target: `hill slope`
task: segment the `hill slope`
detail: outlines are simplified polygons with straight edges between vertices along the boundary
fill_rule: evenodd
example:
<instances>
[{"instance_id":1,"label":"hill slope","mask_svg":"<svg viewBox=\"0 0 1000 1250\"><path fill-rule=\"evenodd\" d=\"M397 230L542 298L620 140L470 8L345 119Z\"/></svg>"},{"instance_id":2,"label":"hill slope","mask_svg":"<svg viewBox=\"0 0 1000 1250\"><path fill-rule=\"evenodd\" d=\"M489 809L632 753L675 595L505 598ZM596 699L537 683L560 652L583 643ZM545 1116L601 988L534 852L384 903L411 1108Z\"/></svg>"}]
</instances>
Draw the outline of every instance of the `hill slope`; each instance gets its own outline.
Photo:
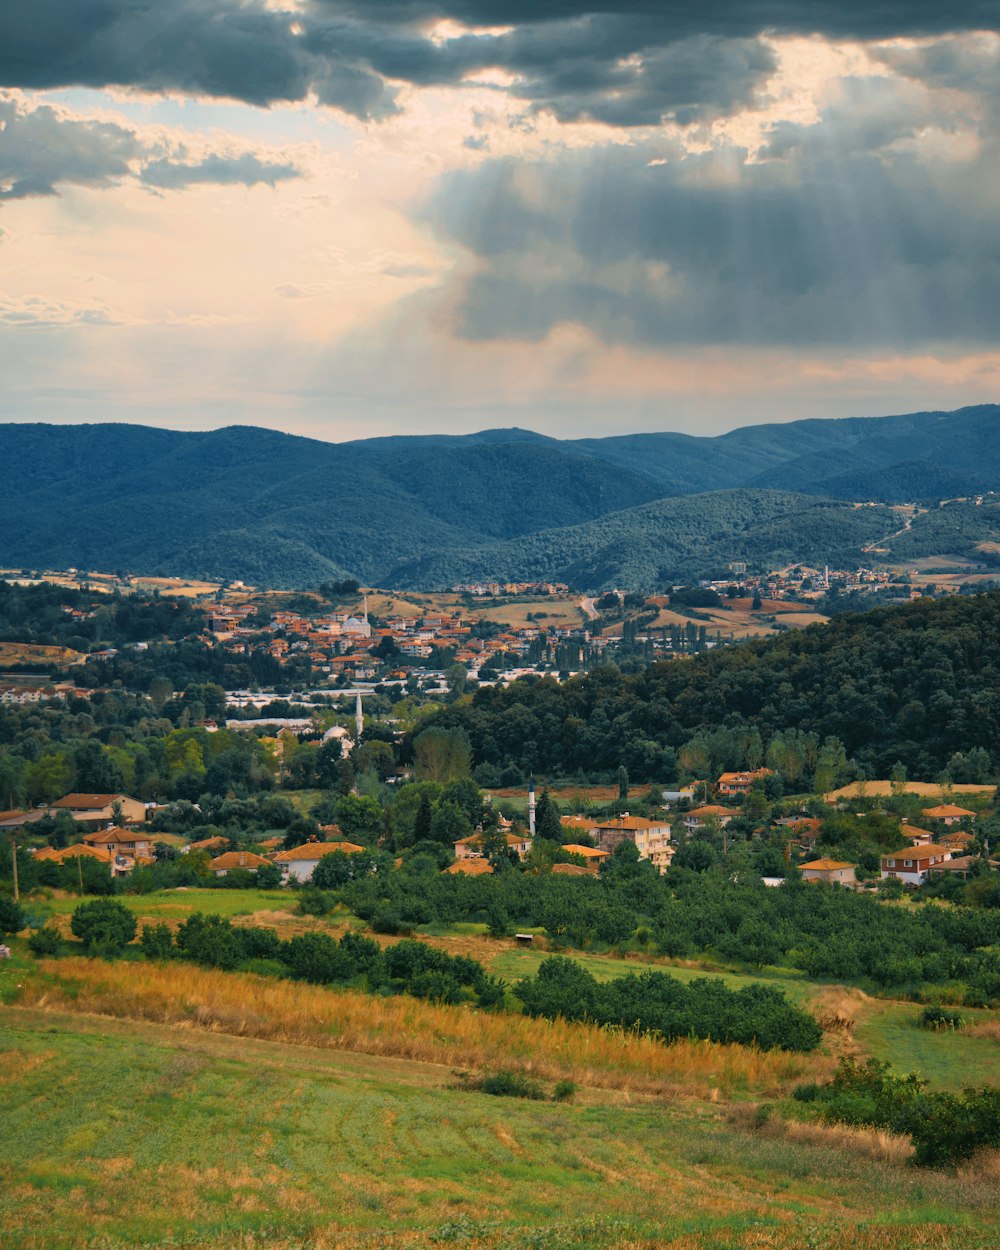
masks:
<instances>
[{"instance_id":1,"label":"hill slope","mask_svg":"<svg viewBox=\"0 0 1000 1250\"><path fill-rule=\"evenodd\" d=\"M632 567L644 585L736 558L833 559L871 537L865 519L836 512L827 500L812 512L806 505L737 496L740 490L888 501L974 493L1000 486L1000 406L986 405L961 411L748 427L713 439L666 433L561 441L516 428L469 435L380 438L337 445L245 426L191 434L129 425L0 425L0 456L10 488L0 500L0 565L115 568L237 578L270 585L306 585L349 573L369 582L453 581L463 576L555 576L561 568L571 580L594 586L622 580ZM643 504L719 490L737 492L730 501L691 503L712 519L703 524L694 510L642 512ZM799 510L806 529L782 520Z\"/></svg>"}]
</instances>

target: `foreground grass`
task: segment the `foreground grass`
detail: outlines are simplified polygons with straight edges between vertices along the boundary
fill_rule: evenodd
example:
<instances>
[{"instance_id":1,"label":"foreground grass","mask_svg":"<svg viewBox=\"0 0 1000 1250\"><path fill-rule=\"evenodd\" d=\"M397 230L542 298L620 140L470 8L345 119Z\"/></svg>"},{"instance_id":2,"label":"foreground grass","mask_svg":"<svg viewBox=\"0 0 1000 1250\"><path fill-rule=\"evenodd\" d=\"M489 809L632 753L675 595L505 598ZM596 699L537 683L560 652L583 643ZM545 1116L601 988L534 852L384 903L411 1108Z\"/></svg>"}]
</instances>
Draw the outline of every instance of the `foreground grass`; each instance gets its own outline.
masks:
<instances>
[{"instance_id":1,"label":"foreground grass","mask_svg":"<svg viewBox=\"0 0 1000 1250\"><path fill-rule=\"evenodd\" d=\"M111 963L79 956L15 967L2 976L17 981L16 991L4 991L7 999L23 1006L76 1010L114 1017L194 1026L240 1036L481 1069L507 1067L555 1081L568 1078L586 1086L655 1095L684 1093L707 1098L781 1095L799 1080L827 1075L834 1063L829 1056L768 1052L698 1040L680 1040L669 1045L622 1030L437 1004L404 996L387 997L201 968L185 963Z\"/></svg>"},{"instance_id":2,"label":"foreground grass","mask_svg":"<svg viewBox=\"0 0 1000 1250\"><path fill-rule=\"evenodd\" d=\"M5 1250L126 1250L130 1247L198 1246L206 1250L383 1247L411 1250L437 1245L532 1250L746 1247L798 1250L806 1246L846 1250L984 1250L1000 1241L1000 1220L991 1179L934 1176L816 1135L788 1139L743 1128L712 1105L611 1100L572 1105L529 1103L455 1091L448 1071L420 1064L340 1055L146 1023L97 1021L13 1008L0 1010L0 1078L5 1114L0 1121L0 1223Z\"/></svg>"}]
</instances>

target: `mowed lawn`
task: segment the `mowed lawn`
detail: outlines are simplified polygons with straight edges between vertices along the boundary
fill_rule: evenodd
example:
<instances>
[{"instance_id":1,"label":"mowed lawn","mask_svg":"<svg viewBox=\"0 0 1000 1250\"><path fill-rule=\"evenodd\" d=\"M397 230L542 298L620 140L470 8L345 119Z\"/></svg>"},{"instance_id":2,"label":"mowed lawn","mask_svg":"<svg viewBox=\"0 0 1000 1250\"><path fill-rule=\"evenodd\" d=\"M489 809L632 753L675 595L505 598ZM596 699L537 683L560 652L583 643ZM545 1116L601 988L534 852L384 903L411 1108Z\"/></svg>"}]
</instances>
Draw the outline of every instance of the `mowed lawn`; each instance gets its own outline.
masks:
<instances>
[{"instance_id":1,"label":"mowed lawn","mask_svg":"<svg viewBox=\"0 0 1000 1250\"><path fill-rule=\"evenodd\" d=\"M722 1107L687 1101L628 1101L612 1092L581 1096L578 1105L497 1098L456 1090L454 1073L436 1065L342 1054L131 1021L120 1022L9 1008L0 1010L0 1241L6 1250L80 1250L84 1247L271 1247L497 1247L554 1250L599 1247L735 1247L873 1250L994 1248L1000 1241L1000 1216L991 1179L933 1174L822 1138L789 1140L779 1132L756 1131Z\"/></svg>"}]
</instances>

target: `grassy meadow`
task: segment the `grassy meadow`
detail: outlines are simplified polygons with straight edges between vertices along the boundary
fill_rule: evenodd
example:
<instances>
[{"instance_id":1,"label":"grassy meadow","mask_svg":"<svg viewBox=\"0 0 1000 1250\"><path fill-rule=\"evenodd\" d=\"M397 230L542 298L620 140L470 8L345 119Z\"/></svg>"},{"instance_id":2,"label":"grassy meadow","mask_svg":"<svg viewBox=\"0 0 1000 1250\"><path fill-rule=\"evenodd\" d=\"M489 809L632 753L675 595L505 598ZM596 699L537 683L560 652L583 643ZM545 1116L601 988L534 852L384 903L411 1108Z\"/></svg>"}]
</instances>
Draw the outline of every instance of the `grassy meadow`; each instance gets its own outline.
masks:
<instances>
[{"instance_id":1,"label":"grassy meadow","mask_svg":"<svg viewBox=\"0 0 1000 1250\"><path fill-rule=\"evenodd\" d=\"M600 980L655 965L684 980L719 974L732 989L763 981L814 1013L827 1031L821 1050L807 1056L685 1039L668 1045L618 1030L337 989L186 964L85 958L32 959L16 941L14 959L0 963L0 1243L2 1250L128 1250L132 1247L204 1247L208 1250L466 1247L494 1250L654 1249L972 1250L1000 1245L999 1158L983 1156L957 1175L913 1168L908 1142L879 1133L806 1123L789 1094L799 1082L829 1078L841 1054L873 1055L925 1074L938 1089L1000 1081L1000 1014L962 1010L969 1027L937 1034L917 1027L921 1007L815 983L783 968L737 971L657 958L566 952ZM142 921L177 923L196 910L272 926L285 937L310 928L336 933L362 923L342 910L323 918L296 915L288 891L190 889L121 898ZM450 953L472 956L510 983L535 973L546 952L491 938L477 925L418 935ZM540 1083L548 1096L560 1081L576 1086L569 1102L490 1097L461 1087L465 1075L511 1070ZM50 898L42 904L65 930L78 898Z\"/></svg>"},{"instance_id":2,"label":"grassy meadow","mask_svg":"<svg viewBox=\"0 0 1000 1250\"><path fill-rule=\"evenodd\" d=\"M127 1247L296 1248L455 1246L563 1250L574 1248L821 1247L861 1250L990 1248L1000 1237L994 1178L973 1172L957 1178L912 1169L891 1142L816 1130L772 1131L760 1116L736 1115L723 1105L681 1098L627 1099L619 1092L590 1093L569 1103L529 1102L465 1092L445 1066L350 1055L133 1021L124 1024L60 1012L0 1011L4 1115L0 1123L0 1214L5 1250L123 1250Z\"/></svg>"}]
</instances>

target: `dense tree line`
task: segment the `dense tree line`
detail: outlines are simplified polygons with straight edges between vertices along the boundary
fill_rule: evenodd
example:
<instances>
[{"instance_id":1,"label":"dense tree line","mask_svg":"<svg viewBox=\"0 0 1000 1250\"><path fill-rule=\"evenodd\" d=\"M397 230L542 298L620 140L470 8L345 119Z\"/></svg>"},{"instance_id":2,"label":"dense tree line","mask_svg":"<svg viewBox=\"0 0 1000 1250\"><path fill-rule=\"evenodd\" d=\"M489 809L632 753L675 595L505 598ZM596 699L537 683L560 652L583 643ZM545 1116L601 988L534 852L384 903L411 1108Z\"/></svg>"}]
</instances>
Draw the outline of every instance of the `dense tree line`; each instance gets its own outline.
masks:
<instances>
[{"instance_id":1,"label":"dense tree line","mask_svg":"<svg viewBox=\"0 0 1000 1250\"><path fill-rule=\"evenodd\" d=\"M111 646L157 639L178 639L199 631L204 620L203 611L184 598L101 593L44 583L24 586L0 580L0 641L6 641L67 647L86 652L100 645Z\"/></svg>"},{"instance_id":2,"label":"dense tree line","mask_svg":"<svg viewBox=\"0 0 1000 1250\"><path fill-rule=\"evenodd\" d=\"M693 1036L726 1043L752 1044L766 1050L810 1051L818 1045L823 1033L813 1017L790 1004L782 992L758 983L733 992L719 978L698 978L686 984L662 972L653 971L599 982L576 962L558 956L544 960L535 977L523 980L514 988L528 1015L590 1021L604 1025L614 1025L667 1040Z\"/></svg>"},{"instance_id":3,"label":"dense tree line","mask_svg":"<svg viewBox=\"0 0 1000 1250\"><path fill-rule=\"evenodd\" d=\"M956 752L983 751L993 767L1000 758L1000 593L956 597L842 616L831 623L696 656L691 663L664 662L628 676L608 666L561 684L551 679L517 681L506 688L490 687L437 713L436 723L467 733L475 765L501 770L510 766L549 775L609 774L623 764L635 779L668 779L676 773L676 755L699 734L728 734L725 759L712 759L712 767L738 768L764 762L770 743L780 735L809 735L817 750L830 741L869 776L887 776L898 761L915 777L935 777Z\"/></svg>"}]
</instances>

